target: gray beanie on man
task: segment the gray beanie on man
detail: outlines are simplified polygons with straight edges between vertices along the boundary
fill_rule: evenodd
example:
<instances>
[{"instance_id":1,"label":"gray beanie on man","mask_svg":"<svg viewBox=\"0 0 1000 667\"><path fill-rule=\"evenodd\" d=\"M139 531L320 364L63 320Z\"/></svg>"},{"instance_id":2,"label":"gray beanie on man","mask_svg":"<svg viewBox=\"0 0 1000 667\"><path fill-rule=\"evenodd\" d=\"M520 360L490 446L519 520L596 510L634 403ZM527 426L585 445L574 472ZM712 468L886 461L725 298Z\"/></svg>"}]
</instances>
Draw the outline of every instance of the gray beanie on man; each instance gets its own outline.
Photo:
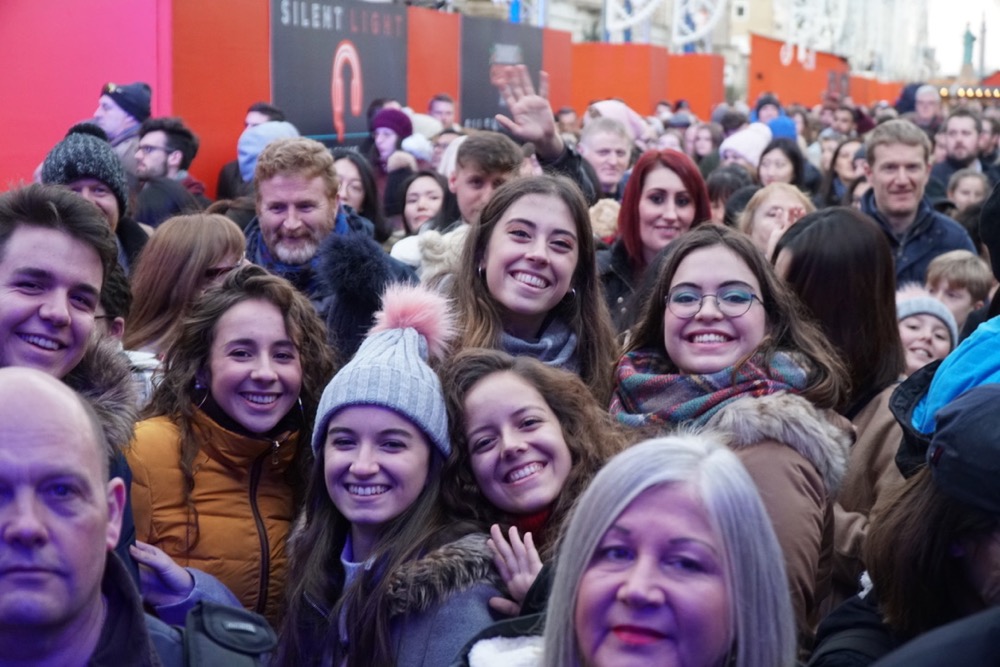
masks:
<instances>
[{"instance_id":1,"label":"gray beanie on man","mask_svg":"<svg viewBox=\"0 0 1000 667\"><path fill-rule=\"evenodd\" d=\"M88 123L82 123L71 128L67 136L50 151L43 163L41 173L42 182L46 184L67 185L82 178L93 178L107 186L114 195L119 207L119 216L125 216L128 206L128 182L125 170L118 155L108 142L100 138L94 129L103 134L100 129Z\"/></svg>"}]
</instances>

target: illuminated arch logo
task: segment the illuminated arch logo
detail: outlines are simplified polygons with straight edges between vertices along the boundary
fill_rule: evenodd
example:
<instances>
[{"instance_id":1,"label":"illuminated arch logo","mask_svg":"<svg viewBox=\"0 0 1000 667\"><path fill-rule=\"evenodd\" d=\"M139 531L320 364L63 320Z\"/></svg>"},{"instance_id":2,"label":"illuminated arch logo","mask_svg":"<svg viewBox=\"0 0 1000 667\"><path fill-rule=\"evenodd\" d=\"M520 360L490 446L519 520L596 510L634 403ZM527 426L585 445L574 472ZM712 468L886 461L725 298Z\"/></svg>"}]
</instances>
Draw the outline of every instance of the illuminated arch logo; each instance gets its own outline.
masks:
<instances>
[{"instance_id":1,"label":"illuminated arch logo","mask_svg":"<svg viewBox=\"0 0 1000 667\"><path fill-rule=\"evenodd\" d=\"M333 120L338 142L342 143L345 133L344 111L345 106L344 74L345 67L351 66L350 110L353 116L360 116L362 112L362 102L363 92L361 62L356 48L350 40L343 40L337 47L333 60L331 90L332 98Z\"/></svg>"}]
</instances>

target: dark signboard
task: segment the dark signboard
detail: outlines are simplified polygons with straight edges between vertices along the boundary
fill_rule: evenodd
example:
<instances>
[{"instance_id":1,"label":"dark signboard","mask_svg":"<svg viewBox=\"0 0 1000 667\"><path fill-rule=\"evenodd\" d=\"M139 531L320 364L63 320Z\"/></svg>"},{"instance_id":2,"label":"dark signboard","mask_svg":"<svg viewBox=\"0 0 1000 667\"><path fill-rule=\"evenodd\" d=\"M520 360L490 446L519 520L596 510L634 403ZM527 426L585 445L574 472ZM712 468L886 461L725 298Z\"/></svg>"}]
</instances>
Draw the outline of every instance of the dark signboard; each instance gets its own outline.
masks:
<instances>
[{"instance_id":1,"label":"dark signboard","mask_svg":"<svg viewBox=\"0 0 1000 667\"><path fill-rule=\"evenodd\" d=\"M405 104L407 87L407 30L406 7L341 0L334 2L318 2L299 0L271 0L271 62L273 103L282 109L303 135L314 137L330 144L357 144L367 136L366 107L375 98L391 98Z\"/></svg>"},{"instance_id":2,"label":"dark signboard","mask_svg":"<svg viewBox=\"0 0 1000 667\"><path fill-rule=\"evenodd\" d=\"M493 19L463 16L461 26L461 98L462 124L467 128L499 130L494 117L498 112L509 116L497 89L492 82L496 69L505 65L525 64L537 87L542 61L542 29L534 27L507 23Z\"/></svg>"}]
</instances>

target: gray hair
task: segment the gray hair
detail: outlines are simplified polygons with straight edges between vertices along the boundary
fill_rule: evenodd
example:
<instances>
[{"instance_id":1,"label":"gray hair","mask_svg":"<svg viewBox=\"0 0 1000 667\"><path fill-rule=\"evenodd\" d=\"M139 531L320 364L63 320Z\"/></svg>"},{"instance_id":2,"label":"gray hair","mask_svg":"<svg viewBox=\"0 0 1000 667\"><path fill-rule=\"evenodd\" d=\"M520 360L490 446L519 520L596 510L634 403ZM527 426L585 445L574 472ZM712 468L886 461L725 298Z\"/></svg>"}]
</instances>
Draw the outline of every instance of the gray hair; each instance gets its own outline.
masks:
<instances>
[{"instance_id":1,"label":"gray hair","mask_svg":"<svg viewBox=\"0 0 1000 667\"><path fill-rule=\"evenodd\" d=\"M925 84L917 88L914 99L921 97L928 97L933 96L936 101L940 101L941 97L938 89L936 86L929 84Z\"/></svg>"},{"instance_id":2,"label":"gray hair","mask_svg":"<svg viewBox=\"0 0 1000 667\"><path fill-rule=\"evenodd\" d=\"M602 116L590 120L582 129L579 141L579 145L586 145L591 137L601 133L608 133L619 137L623 139L626 145L630 148L632 144L632 137L629 131L622 122L610 117Z\"/></svg>"},{"instance_id":3,"label":"gray hair","mask_svg":"<svg viewBox=\"0 0 1000 667\"><path fill-rule=\"evenodd\" d=\"M579 666L582 662L573 621L579 583L607 530L635 499L652 488L685 482L693 487L706 508L709 520L722 545L726 589L730 600L729 621L733 636L729 665L736 667L788 667L795 664L796 638L789 589L781 549L755 484L735 454L710 433L689 433L644 441L613 458L595 477L575 506L562 536L548 609L560 612L548 615L545 629L543 661L545 667Z\"/></svg>"}]
</instances>

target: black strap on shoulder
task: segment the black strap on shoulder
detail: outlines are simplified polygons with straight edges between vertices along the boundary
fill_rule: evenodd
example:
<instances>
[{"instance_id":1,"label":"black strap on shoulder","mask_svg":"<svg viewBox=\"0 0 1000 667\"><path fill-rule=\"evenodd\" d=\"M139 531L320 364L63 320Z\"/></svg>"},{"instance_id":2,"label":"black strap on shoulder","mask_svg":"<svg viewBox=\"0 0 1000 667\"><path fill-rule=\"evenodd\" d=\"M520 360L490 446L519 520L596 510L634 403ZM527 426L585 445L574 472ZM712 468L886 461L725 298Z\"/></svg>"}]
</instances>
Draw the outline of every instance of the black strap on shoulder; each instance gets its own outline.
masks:
<instances>
[{"instance_id":1,"label":"black strap on shoulder","mask_svg":"<svg viewBox=\"0 0 1000 667\"><path fill-rule=\"evenodd\" d=\"M892 651L895 647L894 642L883 630L862 627L843 630L834 634L824 641L810 657L809 665L820 665L819 659L842 651L849 651L857 653L869 658L873 662Z\"/></svg>"},{"instance_id":2,"label":"black strap on shoulder","mask_svg":"<svg viewBox=\"0 0 1000 667\"><path fill-rule=\"evenodd\" d=\"M201 601L187 615L184 637L185 651L185 664L189 667L224 665L228 667L256 667L263 664L263 657L277 646L277 636L262 616L247 610Z\"/></svg>"}]
</instances>

